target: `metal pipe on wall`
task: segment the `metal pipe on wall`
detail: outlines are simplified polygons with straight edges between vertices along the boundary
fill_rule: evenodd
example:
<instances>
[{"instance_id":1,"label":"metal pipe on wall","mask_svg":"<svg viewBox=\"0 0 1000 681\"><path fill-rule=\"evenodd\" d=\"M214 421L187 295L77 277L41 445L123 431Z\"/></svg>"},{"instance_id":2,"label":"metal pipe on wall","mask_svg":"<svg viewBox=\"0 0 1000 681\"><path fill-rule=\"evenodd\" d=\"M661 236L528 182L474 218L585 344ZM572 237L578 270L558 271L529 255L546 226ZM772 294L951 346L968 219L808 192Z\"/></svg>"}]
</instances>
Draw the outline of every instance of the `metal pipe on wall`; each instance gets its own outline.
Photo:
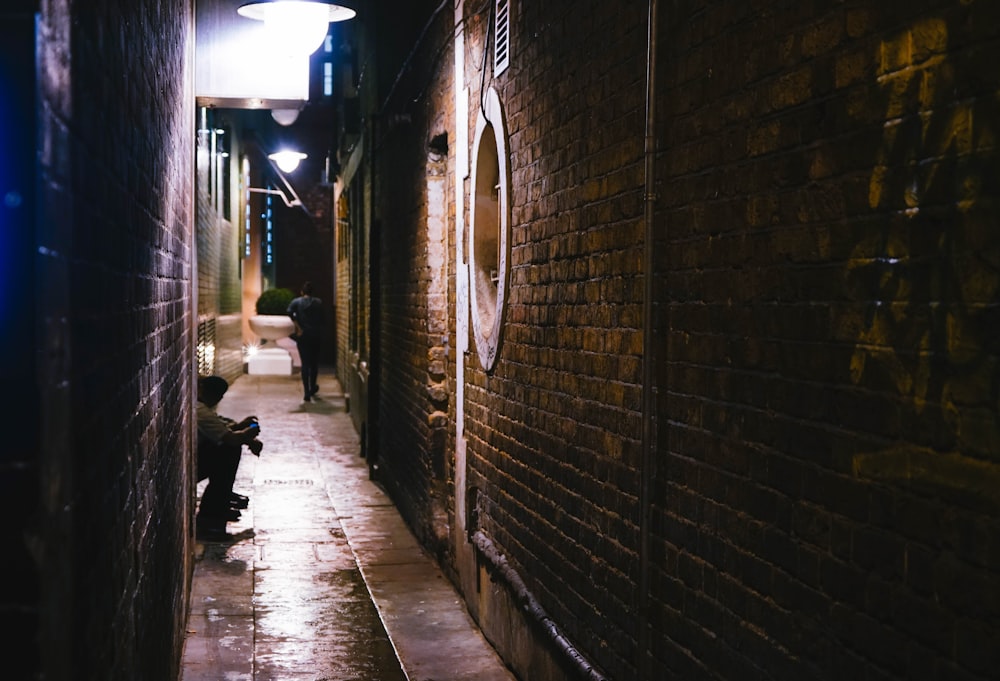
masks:
<instances>
[{"instance_id":1,"label":"metal pipe on wall","mask_svg":"<svg viewBox=\"0 0 1000 681\"><path fill-rule=\"evenodd\" d=\"M636 666L640 679L649 679L649 663L650 637L649 633L650 531L652 484L655 476L656 426L655 344L656 336L654 325L654 254L656 183L655 172L656 150L656 75L658 0L649 0L647 36L646 111L644 151L645 168L644 177L644 243L643 261L644 283L643 321L642 412L641 458L640 469L640 528L637 638L637 655Z\"/></svg>"},{"instance_id":2,"label":"metal pipe on wall","mask_svg":"<svg viewBox=\"0 0 1000 681\"><path fill-rule=\"evenodd\" d=\"M551 618L528 588L518 573L510 564L502 553L481 530L476 532L470 537L481 555L500 576L505 584L510 588L523 612L540 627L554 647L573 669L576 673L576 677L582 681L611 681L586 658L564 634L560 628Z\"/></svg>"}]
</instances>

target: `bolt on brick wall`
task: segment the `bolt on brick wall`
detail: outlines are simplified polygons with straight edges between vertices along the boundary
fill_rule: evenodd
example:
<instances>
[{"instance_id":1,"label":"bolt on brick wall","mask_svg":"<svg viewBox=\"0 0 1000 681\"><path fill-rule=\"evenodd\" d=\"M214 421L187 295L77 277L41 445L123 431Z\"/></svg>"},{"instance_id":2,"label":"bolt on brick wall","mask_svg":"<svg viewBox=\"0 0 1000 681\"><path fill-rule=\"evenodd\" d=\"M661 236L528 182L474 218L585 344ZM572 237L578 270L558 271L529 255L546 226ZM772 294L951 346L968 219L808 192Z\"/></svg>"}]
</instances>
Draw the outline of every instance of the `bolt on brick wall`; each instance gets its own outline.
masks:
<instances>
[{"instance_id":1,"label":"bolt on brick wall","mask_svg":"<svg viewBox=\"0 0 1000 681\"><path fill-rule=\"evenodd\" d=\"M191 76L191 4L152 0L117 2L43 2L39 28L40 215L38 222L38 282L34 292L43 344L38 353L42 439L39 460L44 502L35 530L40 589L39 645L46 653L35 672L47 679L176 679L183 634L188 563L193 345L192 333L193 103Z\"/></svg>"},{"instance_id":2,"label":"bolt on brick wall","mask_svg":"<svg viewBox=\"0 0 1000 681\"><path fill-rule=\"evenodd\" d=\"M996 214L996 72L998 7L993 3L901 2L774 5L727 2L667 4L663 20L657 262L658 343L658 463L652 525L653 668L664 678L989 678L995 675L1000 600L995 483L1000 480L996 329L998 296Z\"/></svg>"}]
</instances>

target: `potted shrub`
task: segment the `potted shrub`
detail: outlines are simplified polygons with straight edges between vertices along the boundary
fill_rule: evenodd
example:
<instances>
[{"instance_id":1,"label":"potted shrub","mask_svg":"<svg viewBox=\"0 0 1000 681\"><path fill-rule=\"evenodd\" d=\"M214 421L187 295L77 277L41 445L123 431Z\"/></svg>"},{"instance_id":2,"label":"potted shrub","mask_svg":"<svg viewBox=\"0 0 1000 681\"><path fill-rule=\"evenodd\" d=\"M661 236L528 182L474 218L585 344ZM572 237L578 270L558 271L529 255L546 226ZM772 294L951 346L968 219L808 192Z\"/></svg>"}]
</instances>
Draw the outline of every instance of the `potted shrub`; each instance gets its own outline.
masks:
<instances>
[{"instance_id":1,"label":"potted shrub","mask_svg":"<svg viewBox=\"0 0 1000 681\"><path fill-rule=\"evenodd\" d=\"M256 302L256 309L257 315L250 317L249 324L252 331L258 336L263 339L272 341L289 336L294 330L294 323L287 314L288 306L294 298L294 293L288 288L273 288L264 291Z\"/></svg>"},{"instance_id":2,"label":"potted shrub","mask_svg":"<svg viewBox=\"0 0 1000 681\"><path fill-rule=\"evenodd\" d=\"M256 311L258 315L283 315L287 316L287 309L291 301L295 298L293 291L287 288L272 288L264 291L258 298L256 302Z\"/></svg>"}]
</instances>

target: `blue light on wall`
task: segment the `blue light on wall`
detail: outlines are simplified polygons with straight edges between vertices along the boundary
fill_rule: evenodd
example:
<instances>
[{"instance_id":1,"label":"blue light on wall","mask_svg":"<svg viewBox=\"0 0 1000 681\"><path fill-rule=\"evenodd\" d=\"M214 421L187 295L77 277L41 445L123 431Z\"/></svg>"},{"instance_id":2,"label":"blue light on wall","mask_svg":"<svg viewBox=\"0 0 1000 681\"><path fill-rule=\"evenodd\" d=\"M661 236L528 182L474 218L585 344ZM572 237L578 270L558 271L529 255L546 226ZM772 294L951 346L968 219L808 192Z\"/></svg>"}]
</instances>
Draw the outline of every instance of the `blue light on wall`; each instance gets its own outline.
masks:
<instances>
[{"instance_id":1,"label":"blue light on wall","mask_svg":"<svg viewBox=\"0 0 1000 681\"><path fill-rule=\"evenodd\" d=\"M265 263L269 265L273 263L273 216L272 199L271 195L266 195L265 226Z\"/></svg>"},{"instance_id":2,"label":"blue light on wall","mask_svg":"<svg viewBox=\"0 0 1000 681\"><path fill-rule=\"evenodd\" d=\"M36 135L34 104L37 98L35 75L35 19L30 13L0 17L0 329L0 339L3 375L11 379L10 385L26 385L12 375L30 372L31 362L24 362L23 347L34 348L34 300L32 294L36 286L34 265L36 255L44 244L35 245L35 181L37 174L35 147ZM15 417L12 422L26 425Z\"/></svg>"},{"instance_id":3,"label":"blue light on wall","mask_svg":"<svg viewBox=\"0 0 1000 681\"><path fill-rule=\"evenodd\" d=\"M247 191L247 195L244 219L244 257L249 258L251 254L251 213L249 195Z\"/></svg>"}]
</instances>

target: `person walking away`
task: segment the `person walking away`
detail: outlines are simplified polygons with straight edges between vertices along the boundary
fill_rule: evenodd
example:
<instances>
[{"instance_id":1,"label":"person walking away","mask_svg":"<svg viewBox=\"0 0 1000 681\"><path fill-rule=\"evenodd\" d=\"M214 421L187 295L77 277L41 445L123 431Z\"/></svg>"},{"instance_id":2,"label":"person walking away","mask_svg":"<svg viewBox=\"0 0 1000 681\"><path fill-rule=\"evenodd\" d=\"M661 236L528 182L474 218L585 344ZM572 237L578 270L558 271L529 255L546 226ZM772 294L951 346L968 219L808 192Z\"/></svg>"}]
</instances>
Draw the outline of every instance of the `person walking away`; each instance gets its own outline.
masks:
<instances>
[{"instance_id":1,"label":"person walking away","mask_svg":"<svg viewBox=\"0 0 1000 681\"><path fill-rule=\"evenodd\" d=\"M238 422L219 415L216 411L217 406L227 391L230 384L220 376L205 376L198 379L197 398L197 473L199 481L208 478L209 482L202 496L196 520L197 535L199 539L214 541L225 541L229 536L225 528L228 521L238 520L241 516L239 509L248 507L248 498L232 491L242 453L244 444L258 457L264 445L258 438L260 426L256 416L249 416Z\"/></svg>"},{"instance_id":2,"label":"person walking away","mask_svg":"<svg viewBox=\"0 0 1000 681\"><path fill-rule=\"evenodd\" d=\"M324 314L321 300L313 295L313 285L307 281L302 285L300 296L292 300L287 309L288 314L295 324L295 333L292 337L298 348L301 364L301 377L303 388L303 400L309 402L319 389L317 384L319 360Z\"/></svg>"}]
</instances>

